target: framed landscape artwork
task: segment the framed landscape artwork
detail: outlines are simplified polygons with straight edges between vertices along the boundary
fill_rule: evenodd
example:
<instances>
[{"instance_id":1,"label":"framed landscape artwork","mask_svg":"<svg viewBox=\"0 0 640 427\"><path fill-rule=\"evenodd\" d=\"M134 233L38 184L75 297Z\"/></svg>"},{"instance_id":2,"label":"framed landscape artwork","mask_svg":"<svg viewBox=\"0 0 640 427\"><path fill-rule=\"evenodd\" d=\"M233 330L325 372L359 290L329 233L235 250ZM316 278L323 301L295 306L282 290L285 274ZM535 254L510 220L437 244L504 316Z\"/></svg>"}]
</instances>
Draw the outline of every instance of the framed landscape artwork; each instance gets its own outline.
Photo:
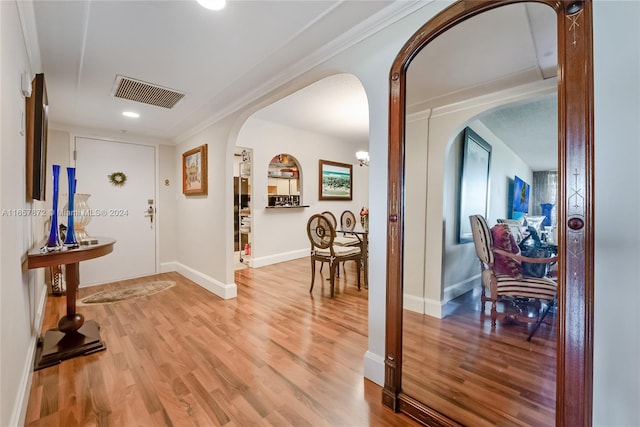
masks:
<instances>
[{"instance_id":1,"label":"framed landscape artwork","mask_svg":"<svg viewBox=\"0 0 640 427\"><path fill-rule=\"evenodd\" d=\"M207 144L205 144L183 153L182 168L183 190L183 194L188 195L207 195Z\"/></svg>"},{"instance_id":2,"label":"framed landscape artwork","mask_svg":"<svg viewBox=\"0 0 640 427\"><path fill-rule=\"evenodd\" d=\"M319 160L319 200L352 200L352 165L324 160Z\"/></svg>"}]
</instances>

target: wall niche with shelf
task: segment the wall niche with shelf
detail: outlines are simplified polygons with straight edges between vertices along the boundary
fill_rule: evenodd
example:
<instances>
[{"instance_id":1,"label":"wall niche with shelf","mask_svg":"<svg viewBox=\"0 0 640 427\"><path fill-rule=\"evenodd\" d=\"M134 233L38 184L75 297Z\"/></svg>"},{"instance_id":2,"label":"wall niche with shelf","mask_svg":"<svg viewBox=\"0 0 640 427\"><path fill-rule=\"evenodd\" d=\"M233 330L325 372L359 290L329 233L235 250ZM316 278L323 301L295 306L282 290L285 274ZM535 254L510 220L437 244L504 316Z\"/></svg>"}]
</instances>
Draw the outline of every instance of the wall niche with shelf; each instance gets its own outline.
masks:
<instances>
[{"instance_id":1,"label":"wall niche with shelf","mask_svg":"<svg viewBox=\"0 0 640 427\"><path fill-rule=\"evenodd\" d=\"M268 208L280 208L303 207L302 200L302 194L301 171L300 165L296 158L288 154L278 154L272 158L268 168L268 182L267 187Z\"/></svg>"}]
</instances>

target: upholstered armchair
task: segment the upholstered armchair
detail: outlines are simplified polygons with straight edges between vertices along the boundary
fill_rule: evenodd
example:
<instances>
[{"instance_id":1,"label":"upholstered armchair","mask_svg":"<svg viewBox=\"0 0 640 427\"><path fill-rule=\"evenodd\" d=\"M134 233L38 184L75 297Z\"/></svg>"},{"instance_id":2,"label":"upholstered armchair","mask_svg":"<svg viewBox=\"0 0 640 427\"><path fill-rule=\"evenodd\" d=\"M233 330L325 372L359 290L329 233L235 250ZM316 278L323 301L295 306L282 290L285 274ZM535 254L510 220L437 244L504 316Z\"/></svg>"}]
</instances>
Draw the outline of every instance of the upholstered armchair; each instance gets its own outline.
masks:
<instances>
[{"instance_id":1,"label":"upholstered armchair","mask_svg":"<svg viewBox=\"0 0 640 427\"><path fill-rule=\"evenodd\" d=\"M483 216L479 215L471 215L470 219L475 249L481 265L482 288L481 299L483 313L486 301L491 303L491 325L495 327L497 318L507 316L506 312L498 313L497 308L497 302L511 304L518 309L518 303L523 301L533 302L538 310L538 317L521 316L519 312L507 315L517 321L530 322L539 322L541 301L546 301L548 305L555 301L557 291L557 283L549 277L530 277L523 275L520 263L524 262L539 263L555 263L558 257L532 258L521 256L518 248L507 224L497 224L492 232ZM494 235L499 236L500 242L494 242Z\"/></svg>"}]
</instances>

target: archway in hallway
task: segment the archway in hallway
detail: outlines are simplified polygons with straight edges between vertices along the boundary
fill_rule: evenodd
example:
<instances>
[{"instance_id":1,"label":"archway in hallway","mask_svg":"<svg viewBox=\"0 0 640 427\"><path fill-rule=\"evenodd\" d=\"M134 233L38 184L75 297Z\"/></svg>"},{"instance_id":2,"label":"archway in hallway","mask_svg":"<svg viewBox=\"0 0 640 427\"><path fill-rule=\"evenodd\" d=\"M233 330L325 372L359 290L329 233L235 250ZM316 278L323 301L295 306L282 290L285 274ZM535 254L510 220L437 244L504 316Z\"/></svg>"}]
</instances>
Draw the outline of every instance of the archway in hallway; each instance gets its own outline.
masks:
<instances>
[{"instance_id":1,"label":"archway in hallway","mask_svg":"<svg viewBox=\"0 0 640 427\"><path fill-rule=\"evenodd\" d=\"M359 151L368 151L369 127L368 103L365 91L358 78L350 74L335 74L317 81L252 114L241 126L235 143L234 152L250 151L251 155L250 166L251 172L247 183L250 202L247 211L250 215L244 224L250 228L251 257L247 257L245 264L253 268L308 256L309 244L305 229L309 215L331 210L338 218L344 210L351 210L357 214L363 206L368 206L368 168L359 166L355 153ZM319 160L327 160L352 166L352 200L319 200ZM283 172L270 170L270 163L279 156L296 159L297 166L280 168ZM282 206L273 206L272 200L274 195L280 198Z\"/></svg>"}]
</instances>

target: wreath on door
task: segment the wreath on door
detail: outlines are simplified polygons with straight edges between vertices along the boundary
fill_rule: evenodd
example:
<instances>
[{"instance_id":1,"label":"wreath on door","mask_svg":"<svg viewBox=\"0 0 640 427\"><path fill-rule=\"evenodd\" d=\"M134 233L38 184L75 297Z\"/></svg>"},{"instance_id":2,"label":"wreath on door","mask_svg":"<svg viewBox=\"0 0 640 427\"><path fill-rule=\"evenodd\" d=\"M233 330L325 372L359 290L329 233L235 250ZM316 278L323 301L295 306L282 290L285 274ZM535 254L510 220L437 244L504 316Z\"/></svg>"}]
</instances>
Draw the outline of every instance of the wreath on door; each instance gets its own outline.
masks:
<instances>
[{"instance_id":1,"label":"wreath on door","mask_svg":"<svg viewBox=\"0 0 640 427\"><path fill-rule=\"evenodd\" d=\"M127 178L126 174L122 172L114 172L110 174L109 173L108 178L111 184L117 187L121 187L125 185Z\"/></svg>"}]
</instances>

